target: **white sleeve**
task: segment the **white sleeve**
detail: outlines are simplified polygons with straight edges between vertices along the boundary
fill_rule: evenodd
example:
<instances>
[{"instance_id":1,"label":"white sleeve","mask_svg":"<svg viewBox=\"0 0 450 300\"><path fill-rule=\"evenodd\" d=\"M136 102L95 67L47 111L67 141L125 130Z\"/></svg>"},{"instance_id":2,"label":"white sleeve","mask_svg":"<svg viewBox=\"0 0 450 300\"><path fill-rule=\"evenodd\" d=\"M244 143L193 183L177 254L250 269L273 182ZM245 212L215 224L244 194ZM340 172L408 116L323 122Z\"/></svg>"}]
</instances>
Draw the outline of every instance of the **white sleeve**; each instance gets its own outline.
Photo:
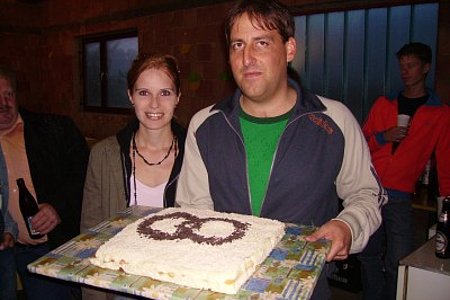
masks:
<instances>
[{"instance_id":1,"label":"white sleeve","mask_svg":"<svg viewBox=\"0 0 450 300\"><path fill-rule=\"evenodd\" d=\"M196 133L197 129L209 115L210 107L208 107L195 114L191 120L187 134L183 163L178 180L176 198L176 203L178 206L192 208L213 210L213 203L209 189L208 173L202 158L197 144Z\"/></svg>"},{"instance_id":2,"label":"white sleeve","mask_svg":"<svg viewBox=\"0 0 450 300\"><path fill-rule=\"evenodd\" d=\"M344 222L350 227L352 234L352 243L350 252L353 253L362 251L366 245L370 236L377 230L381 223L381 208L387 201L387 195L380 182L373 166L371 162L371 158L368 146L358 123L350 111L341 102L320 98L328 108L326 113L333 119L340 128L344 136L345 142L342 165L339 173L336 179L336 187L338 196L342 199L344 208L337 217L336 219Z\"/></svg>"}]
</instances>

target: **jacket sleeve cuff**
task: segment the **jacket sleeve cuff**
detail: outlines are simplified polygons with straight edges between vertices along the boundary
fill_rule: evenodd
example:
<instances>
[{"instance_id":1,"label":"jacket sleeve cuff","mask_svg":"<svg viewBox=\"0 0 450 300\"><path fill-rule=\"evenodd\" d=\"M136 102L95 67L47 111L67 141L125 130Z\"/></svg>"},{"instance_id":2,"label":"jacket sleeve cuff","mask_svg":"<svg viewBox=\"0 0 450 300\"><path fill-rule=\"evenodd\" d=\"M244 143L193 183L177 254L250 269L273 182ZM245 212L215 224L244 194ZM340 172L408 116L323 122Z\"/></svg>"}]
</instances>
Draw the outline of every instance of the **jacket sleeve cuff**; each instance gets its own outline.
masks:
<instances>
[{"instance_id":1,"label":"jacket sleeve cuff","mask_svg":"<svg viewBox=\"0 0 450 300\"><path fill-rule=\"evenodd\" d=\"M332 220L340 221L341 222L345 224L350 229L351 237L351 242L352 240L351 244L352 242L351 247L353 244L353 239L354 241L353 237L354 237L352 226L346 221L342 219L338 218L333 218Z\"/></svg>"},{"instance_id":2,"label":"jacket sleeve cuff","mask_svg":"<svg viewBox=\"0 0 450 300\"><path fill-rule=\"evenodd\" d=\"M375 135L375 138L378 144L383 145L387 143L387 142L384 137L384 132L380 132Z\"/></svg>"},{"instance_id":3,"label":"jacket sleeve cuff","mask_svg":"<svg viewBox=\"0 0 450 300\"><path fill-rule=\"evenodd\" d=\"M343 210L335 219L345 223L350 229L352 237L352 241L349 254L358 253L362 251L365 247L368 241L369 237L371 233L370 227L375 227L370 224L363 222L368 220L359 220L358 215L353 212ZM376 226L374 231L380 226ZM374 225L380 225L378 224L371 224ZM379 221L381 222L381 217Z\"/></svg>"}]
</instances>

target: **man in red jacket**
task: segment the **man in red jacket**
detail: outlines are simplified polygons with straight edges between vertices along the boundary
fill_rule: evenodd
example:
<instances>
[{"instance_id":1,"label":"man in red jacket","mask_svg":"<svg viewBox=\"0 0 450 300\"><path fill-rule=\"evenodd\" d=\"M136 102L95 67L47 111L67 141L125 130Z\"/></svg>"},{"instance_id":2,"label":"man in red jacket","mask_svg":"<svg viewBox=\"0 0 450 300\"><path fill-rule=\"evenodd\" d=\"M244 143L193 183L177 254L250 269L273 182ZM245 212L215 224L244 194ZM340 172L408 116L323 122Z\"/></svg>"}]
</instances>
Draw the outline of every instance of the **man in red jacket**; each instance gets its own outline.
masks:
<instances>
[{"instance_id":1,"label":"man in red jacket","mask_svg":"<svg viewBox=\"0 0 450 300\"><path fill-rule=\"evenodd\" d=\"M388 204L383 207L382 211L383 221L382 226L371 238L368 245L360 257L362 265L362 278L364 299L395 299L396 293L397 274L398 262L412 251L413 232L411 196L415 190L415 185L424 169L427 162L434 153L436 159L440 190L440 196L450 195L450 108L442 102L432 90L426 88L425 80L430 68L432 55L430 47L421 43L411 43L403 46L397 53L404 89L393 97L380 96L375 102L363 127L363 132L368 142L374 166L384 187L387 191L389 198ZM409 115L409 123L405 126L399 126L398 115ZM382 261L383 253L381 249L385 249L384 256L384 267ZM386 240L386 247L383 248L382 240Z\"/></svg>"}]
</instances>

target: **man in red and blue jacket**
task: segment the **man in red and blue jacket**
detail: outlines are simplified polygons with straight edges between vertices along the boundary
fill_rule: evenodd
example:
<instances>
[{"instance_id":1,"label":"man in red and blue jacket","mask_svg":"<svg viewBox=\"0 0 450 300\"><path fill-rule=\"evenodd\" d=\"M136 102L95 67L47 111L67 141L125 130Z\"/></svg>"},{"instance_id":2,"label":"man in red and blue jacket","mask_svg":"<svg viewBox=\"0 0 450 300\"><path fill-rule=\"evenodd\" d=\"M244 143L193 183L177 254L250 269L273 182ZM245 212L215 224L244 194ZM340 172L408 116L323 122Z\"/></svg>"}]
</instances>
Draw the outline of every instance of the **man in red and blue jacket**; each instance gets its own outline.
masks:
<instances>
[{"instance_id":1,"label":"man in red and blue jacket","mask_svg":"<svg viewBox=\"0 0 450 300\"><path fill-rule=\"evenodd\" d=\"M395 299L398 262L412 251L413 230L411 196L415 190L415 186L427 163L433 154L436 158L440 195L445 196L450 195L450 109L448 105L444 104L432 90L426 88L425 79L430 68L432 55L430 47L421 43L410 43L402 47L397 53L404 89L394 97L381 96L375 102L363 127L363 132L368 142L373 164L384 188L388 191L389 203L382 208L383 225L372 237L364 252L359 256L362 263L362 276L364 299ZM410 116L408 127L398 126L397 119L402 114ZM382 261L382 242L384 236L386 243L384 267Z\"/></svg>"}]
</instances>

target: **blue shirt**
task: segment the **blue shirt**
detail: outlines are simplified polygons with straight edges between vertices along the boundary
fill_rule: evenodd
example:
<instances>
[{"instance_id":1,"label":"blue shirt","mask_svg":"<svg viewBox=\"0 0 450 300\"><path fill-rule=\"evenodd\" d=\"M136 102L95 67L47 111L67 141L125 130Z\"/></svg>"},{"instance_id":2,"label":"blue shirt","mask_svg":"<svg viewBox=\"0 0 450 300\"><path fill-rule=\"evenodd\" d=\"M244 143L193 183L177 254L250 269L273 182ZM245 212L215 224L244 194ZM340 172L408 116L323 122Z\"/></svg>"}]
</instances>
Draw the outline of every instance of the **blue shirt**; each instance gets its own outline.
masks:
<instances>
[{"instance_id":1,"label":"blue shirt","mask_svg":"<svg viewBox=\"0 0 450 300\"><path fill-rule=\"evenodd\" d=\"M8 180L8 176L6 164L4 157L3 152L0 144L0 191L2 198L0 210L1 210L1 214L4 220L4 231L10 233L16 241L18 233L18 228L16 223L13 219L9 213L8 208L8 199L9 191Z\"/></svg>"}]
</instances>

